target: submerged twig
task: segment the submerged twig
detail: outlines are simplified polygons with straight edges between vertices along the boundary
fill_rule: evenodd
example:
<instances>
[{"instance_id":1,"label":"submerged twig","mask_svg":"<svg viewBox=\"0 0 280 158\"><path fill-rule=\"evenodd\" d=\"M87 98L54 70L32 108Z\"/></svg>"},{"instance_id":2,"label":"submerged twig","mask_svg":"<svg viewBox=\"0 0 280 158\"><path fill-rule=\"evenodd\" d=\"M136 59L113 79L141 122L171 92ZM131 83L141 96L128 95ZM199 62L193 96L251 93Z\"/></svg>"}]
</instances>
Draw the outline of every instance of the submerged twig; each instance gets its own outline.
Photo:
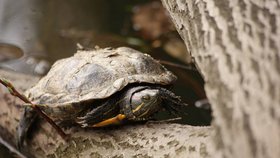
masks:
<instances>
[{"instance_id":1,"label":"submerged twig","mask_svg":"<svg viewBox=\"0 0 280 158\"><path fill-rule=\"evenodd\" d=\"M67 136L63 130L48 116L35 104L34 104L25 96L17 91L12 84L8 81L4 79L0 78L0 83L2 84L9 90L10 94L16 97L17 97L26 103L30 104L33 109L49 123L52 127L56 129L56 130L63 139L66 139L67 137Z\"/></svg>"}]
</instances>

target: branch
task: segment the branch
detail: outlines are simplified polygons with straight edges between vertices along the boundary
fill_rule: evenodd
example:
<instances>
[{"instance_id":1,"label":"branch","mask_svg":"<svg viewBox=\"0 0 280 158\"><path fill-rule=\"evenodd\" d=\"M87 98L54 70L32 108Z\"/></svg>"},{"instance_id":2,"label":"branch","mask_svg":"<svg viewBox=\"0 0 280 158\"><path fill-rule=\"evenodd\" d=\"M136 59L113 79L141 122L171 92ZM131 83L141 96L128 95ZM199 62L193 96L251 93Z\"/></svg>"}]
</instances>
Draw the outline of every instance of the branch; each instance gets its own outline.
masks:
<instances>
[{"instance_id":1,"label":"branch","mask_svg":"<svg viewBox=\"0 0 280 158\"><path fill-rule=\"evenodd\" d=\"M35 104L34 104L25 96L17 91L13 85L8 81L2 78L0 78L0 83L6 87L11 95L12 95L19 98L21 100L28 104L30 104L33 109L43 118L51 125L52 125L52 127L56 129L56 130L63 139L66 139L67 136L61 128L49 117Z\"/></svg>"},{"instance_id":2,"label":"branch","mask_svg":"<svg viewBox=\"0 0 280 158\"><path fill-rule=\"evenodd\" d=\"M41 120L34 130L30 140L24 152L30 157L135 157L155 157L184 157L188 154L188 157L212 157L209 154L212 149L210 142L212 130L210 127L195 127L186 125L162 123L147 123L143 125L130 125L113 128L103 129L83 129L79 127L72 127L69 129L64 129L66 133L71 134L71 137L69 141L65 142L51 126L43 120ZM0 136L6 141L15 146L16 129L22 110L22 101L10 95L4 86L0 86L0 105L1 109L0 114ZM37 77L23 75L0 70L1 77L5 78L12 82L17 89L24 91L38 81Z\"/></svg>"}]
</instances>

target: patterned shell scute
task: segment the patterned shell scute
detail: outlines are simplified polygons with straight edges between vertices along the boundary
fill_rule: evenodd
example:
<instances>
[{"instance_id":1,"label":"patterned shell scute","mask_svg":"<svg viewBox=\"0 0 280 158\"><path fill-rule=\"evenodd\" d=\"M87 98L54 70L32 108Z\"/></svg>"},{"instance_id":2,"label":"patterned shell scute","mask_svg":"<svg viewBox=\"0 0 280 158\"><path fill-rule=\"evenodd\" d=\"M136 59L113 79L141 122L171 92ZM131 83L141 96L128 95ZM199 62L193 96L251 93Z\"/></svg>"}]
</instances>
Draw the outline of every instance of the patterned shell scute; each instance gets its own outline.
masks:
<instances>
[{"instance_id":1,"label":"patterned shell scute","mask_svg":"<svg viewBox=\"0 0 280 158\"><path fill-rule=\"evenodd\" d=\"M34 103L41 104L46 104L49 106L65 105L71 103L76 103L88 100L102 99L110 96L118 91L122 90L124 87L130 83L148 83L164 85L172 84L177 79L171 72L167 70L150 56L142 53L130 48L120 47L121 48L113 49L107 48L88 51L78 51L74 56L57 61L52 67L48 74L39 81L37 85L28 90L26 94Z\"/></svg>"}]
</instances>

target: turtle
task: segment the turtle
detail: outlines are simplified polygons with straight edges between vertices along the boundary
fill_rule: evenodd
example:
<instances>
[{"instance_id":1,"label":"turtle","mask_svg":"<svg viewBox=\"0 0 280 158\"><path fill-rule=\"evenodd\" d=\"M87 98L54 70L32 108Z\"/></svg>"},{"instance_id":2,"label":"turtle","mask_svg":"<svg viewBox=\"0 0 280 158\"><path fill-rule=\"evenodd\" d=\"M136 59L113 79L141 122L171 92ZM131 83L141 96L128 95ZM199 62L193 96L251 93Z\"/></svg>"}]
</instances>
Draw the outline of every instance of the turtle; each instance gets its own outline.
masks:
<instances>
[{"instance_id":1,"label":"turtle","mask_svg":"<svg viewBox=\"0 0 280 158\"><path fill-rule=\"evenodd\" d=\"M174 74L149 55L127 47L120 47L118 48L109 48L86 50L79 50L71 57L59 60L54 63L46 76L42 77L38 83L24 93L25 95L47 115L57 122L75 124L84 128L99 127L122 124L127 122L140 121L145 121L151 119L153 115L162 109L165 109L176 116L180 111L180 107L187 105L181 101L180 97L175 95L170 89L177 78ZM30 127L36 118L37 113L30 106L26 105L24 112L20 120L18 131L18 145L22 146Z\"/></svg>"}]
</instances>

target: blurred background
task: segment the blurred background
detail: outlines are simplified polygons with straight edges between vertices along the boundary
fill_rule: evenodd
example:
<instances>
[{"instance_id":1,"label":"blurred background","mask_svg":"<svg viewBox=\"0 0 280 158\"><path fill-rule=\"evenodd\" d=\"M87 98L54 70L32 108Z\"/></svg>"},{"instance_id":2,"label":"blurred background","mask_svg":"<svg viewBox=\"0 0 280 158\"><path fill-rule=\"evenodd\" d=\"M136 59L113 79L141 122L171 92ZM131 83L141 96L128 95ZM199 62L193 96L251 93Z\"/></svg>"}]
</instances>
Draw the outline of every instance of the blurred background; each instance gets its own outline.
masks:
<instances>
[{"instance_id":1,"label":"blurred background","mask_svg":"<svg viewBox=\"0 0 280 158\"><path fill-rule=\"evenodd\" d=\"M89 48L100 47L111 47L128 46L149 54L156 59L167 63L166 67L177 75L178 81L172 90L191 106L185 109L188 115L178 122L193 125L210 125L211 119L211 111L210 107L200 107L194 106L196 101L206 99L204 88L204 82L198 70L196 70L188 51L159 0L121 0L69 0L65 1L59 0L24 0L20 1L12 0L0 0L0 68L17 72L22 73L42 76L47 73L52 63L61 58L71 56L77 51L77 42L79 47ZM0 145L0 157L7 156L7 150ZM163 113L157 117L167 119L168 115ZM178 66L169 66L173 64ZM186 69L187 66L192 69Z\"/></svg>"}]
</instances>

